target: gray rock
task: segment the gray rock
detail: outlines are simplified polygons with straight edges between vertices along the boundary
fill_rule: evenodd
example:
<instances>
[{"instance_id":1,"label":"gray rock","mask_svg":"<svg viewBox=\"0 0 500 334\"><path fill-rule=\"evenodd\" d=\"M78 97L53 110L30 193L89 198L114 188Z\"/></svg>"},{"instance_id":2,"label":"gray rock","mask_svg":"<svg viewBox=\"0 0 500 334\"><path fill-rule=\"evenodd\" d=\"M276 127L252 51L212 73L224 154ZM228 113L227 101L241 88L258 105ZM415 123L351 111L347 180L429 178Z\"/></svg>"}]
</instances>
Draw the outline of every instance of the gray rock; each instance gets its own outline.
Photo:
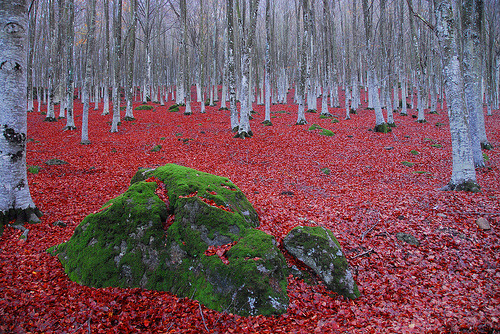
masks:
<instances>
[{"instance_id":1,"label":"gray rock","mask_svg":"<svg viewBox=\"0 0 500 334\"><path fill-rule=\"evenodd\" d=\"M326 286L331 290L351 299L354 299L360 296L358 288L354 280L350 269L339 244L332 232L325 228L321 227L304 227L300 226L295 228L286 235L283 241L284 246L287 251L310 268L324 281Z\"/></svg>"},{"instance_id":2,"label":"gray rock","mask_svg":"<svg viewBox=\"0 0 500 334\"><path fill-rule=\"evenodd\" d=\"M476 222L477 226L482 230L490 230L491 227L490 226L489 222L486 218L482 217L481 217L476 220Z\"/></svg>"},{"instance_id":3,"label":"gray rock","mask_svg":"<svg viewBox=\"0 0 500 334\"><path fill-rule=\"evenodd\" d=\"M413 236L409 234L400 232L396 234L396 238L401 241L415 246L419 246L420 242Z\"/></svg>"}]
</instances>

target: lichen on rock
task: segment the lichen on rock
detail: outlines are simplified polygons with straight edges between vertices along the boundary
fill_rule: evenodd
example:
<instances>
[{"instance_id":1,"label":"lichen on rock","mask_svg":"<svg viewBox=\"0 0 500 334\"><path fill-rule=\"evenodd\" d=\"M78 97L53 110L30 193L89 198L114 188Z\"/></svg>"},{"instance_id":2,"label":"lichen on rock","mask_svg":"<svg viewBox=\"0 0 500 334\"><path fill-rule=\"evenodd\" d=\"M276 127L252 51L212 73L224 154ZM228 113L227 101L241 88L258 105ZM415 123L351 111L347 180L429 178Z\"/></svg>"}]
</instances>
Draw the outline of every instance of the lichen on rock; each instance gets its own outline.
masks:
<instances>
[{"instance_id":1,"label":"lichen on rock","mask_svg":"<svg viewBox=\"0 0 500 334\"><path fill-rule=\"evenodd\" d=\"M289 232L283 240L283 244L286 250L295 257L313 270L324 282L329 289L338 293L350 299L354 299L360 296L359 291L347 262L342 252L340 245L331 231L322 227L308 227L298 226Z\"/></svg>"}]
</instances>

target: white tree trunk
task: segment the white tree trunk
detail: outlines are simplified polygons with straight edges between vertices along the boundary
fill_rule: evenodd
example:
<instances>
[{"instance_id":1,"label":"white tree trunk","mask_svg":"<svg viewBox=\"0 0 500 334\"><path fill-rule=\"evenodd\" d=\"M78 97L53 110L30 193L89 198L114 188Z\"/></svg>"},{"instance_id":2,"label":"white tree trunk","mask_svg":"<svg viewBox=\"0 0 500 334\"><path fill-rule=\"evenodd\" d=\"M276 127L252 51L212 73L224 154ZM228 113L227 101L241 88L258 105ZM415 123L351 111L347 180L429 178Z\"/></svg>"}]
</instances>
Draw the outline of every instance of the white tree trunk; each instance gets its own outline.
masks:
<instances>
[{"instance_id":1,"label":"white tree trunk","mask_svg":"<svg viewBox=\"0 0 500 334\"><path fill-rule=\"evenodd\" d=\"M15 218L17 226L25 222L38 222L40 213L34 204L30 194L27 177L26 160L27 125L26 94L27 86L26 69L27 65L26 48L26 34L28 30L27 9L26 1L18 0L0 0L0 66L0 117L0 229L0 235L5 225Z\"/></svg>"},{"instance_id":2,"label":"white tree trunk","mask_svg":"<svg viewBox=\"0 0 500 334\"><path fill-rule=\"evenodd\" d=\"M450 116L450 128L452 144L452 156L453 164L451 180L445 189L470 190L474 191L479 189L476 182L476 174L474 166L468 125L463 92L463 79L461 72L456 38L455 23L452 7L450 0L434 0L435 11L437 20L436 29L443 56L443 71L445 82L446 97Z\"/></svg>"}]
</instances>

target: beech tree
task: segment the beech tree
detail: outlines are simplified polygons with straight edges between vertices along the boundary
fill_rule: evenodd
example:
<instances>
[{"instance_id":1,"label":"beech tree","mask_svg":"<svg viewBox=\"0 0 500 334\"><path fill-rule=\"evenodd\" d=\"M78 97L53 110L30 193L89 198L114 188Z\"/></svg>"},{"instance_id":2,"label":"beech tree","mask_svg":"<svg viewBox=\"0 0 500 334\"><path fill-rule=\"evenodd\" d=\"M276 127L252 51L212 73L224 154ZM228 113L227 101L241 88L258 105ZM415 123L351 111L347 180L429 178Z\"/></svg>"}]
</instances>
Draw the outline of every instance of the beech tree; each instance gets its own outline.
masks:
<instances>
[{"instance_id":1,"label":"beech tree","mask_svg":"<svg viewBox=\"0 0 500 334\"><path fill-rule=\"evenodd\" d=\"M86 37L86 58L85 73L83 89L83 104L84 102L83 110L82 125L81 140L81 144L87 145L91 143L89 139L88 132L88 125L90 101L91 81L93 59L92 56L94 48L95 42L95 33L96 0L91 0L88 2L87 17L87 23L88 29Z\"/></svg>"},{"instance_id":2,"label":"beech tree","mask_svg":"<svg viewBox=\"0 0 500 334\"><path fill-rule=\"evenodd\" d=\"M443 65L443 71L445 82L445 87L449 112L451 138L452 142L452 157L453 163L451 180L443 190L458 190L479 191L479 187L477 183L472 152L469 125L467 121L466 108L463 90L463 76L461 72L458 48L458 43L456 35L458 29L452 5L450 0L434 0L436 19L436 32L441 49Z\"/></svg>"},{"instance_id":3,"label":"beech tree","mask_svg":"<svg viewBox=\"0 0 500 334\"><path fill-rule=\"evenodd\" d=\"M27 55L28 7L26 0L0 0L0 121L0 235L5 226L15 219L14 226L24 231L23 235L27 237L27 229L21 225L26 222L33 223L39 222L40 212L33 202L30 193L27 177L26 159L27 127L27 99L26 95L27 85L26 71L27 67Z\"/></svg>"}]
</instances>

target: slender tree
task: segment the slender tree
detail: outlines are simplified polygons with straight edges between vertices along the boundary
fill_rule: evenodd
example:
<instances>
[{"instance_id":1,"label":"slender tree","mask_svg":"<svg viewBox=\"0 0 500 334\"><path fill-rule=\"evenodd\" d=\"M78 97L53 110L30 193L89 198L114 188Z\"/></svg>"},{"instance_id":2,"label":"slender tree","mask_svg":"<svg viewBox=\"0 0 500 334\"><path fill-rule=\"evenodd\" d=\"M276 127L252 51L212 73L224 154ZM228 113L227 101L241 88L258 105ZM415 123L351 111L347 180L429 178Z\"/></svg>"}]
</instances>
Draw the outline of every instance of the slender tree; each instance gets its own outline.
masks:
<instances>
[{"instance_id":1,"label":"slender tree","mask_svg":"<svg viewBox=\"0 0 500 334\"><path fill-rule=\"evenodd\" d=\"M122 51L122 0L116 0L114 6L114 20L113 24L114 36L114 58L113 97L113 114L112 121L111 132L118 132L118 127L120 120L120 75L120 70Z\"/></svg>"},{"instance_id":2,"label":"slender tree","mask_svg":"<svg viewBox=\"0 0 500 334\"><path fill-rule=\"evenodd\" d=\"M463 92L463 77L461 71L458 50L458 43L456 35L457 27L452 5L450 0L434 0L436 19L436 32L441 49L447 101L449 110L450 128L452 144L452 154L453 166L451 179L447 186L442 189L447 190L458 190L479 191L480 187L477 183L471 146L471 141L467 119L465 102Z\"/></svg>"},{"instance_id":3,"label":"slender tree","mask_svg":"<svg viewBox=\"0 0 500 334\"><path fill-rule=\"evenodd\" d=\"M81 144L86 145L90 144L88 133L88 125L90 102L91 82L93 58L93 52L95 43L96 9L96 0L91 0L88 2L87 15L87 23L88 29L86 37L86 51L85 55L86 59L84 83L83 88L83 104L84 102L82 121Z\"/></svg>"},{"instance_id":4,"label":"slender tree","mask_svg":"<svg viewBox=\"0 0 500 334\"><path fill-rule=\"evenodd\" d=\"M34 204L30 194L27 176L26 160L27 126L26 92L27 86L26 72L27 62L27 54L28 8L26 0L0 0L0 51L0 102L0 170L0 235L3 231L4 226L15 220L14 225L24 231L23 235L27 237L27 229L22 226L25 222L35 223L39 222L40 212Z\"/></svg>"},{"instance_id":5,"label":"slender tree","mask_svg":"<svg viewBox=\"0 0 500 334\"><path fill-rule=\"evenodd\" d=\"M73 106L73 101L74 91L73 87L74 77L74 64L73 60L74 46L74 0L66 0L65 16L66 26L66 42L65 49L66 67L66 92L65 96L66 102L66 108L67 122L64 130L75 130L76 128L74 121Z\"/></svg>"}]
</instances>

